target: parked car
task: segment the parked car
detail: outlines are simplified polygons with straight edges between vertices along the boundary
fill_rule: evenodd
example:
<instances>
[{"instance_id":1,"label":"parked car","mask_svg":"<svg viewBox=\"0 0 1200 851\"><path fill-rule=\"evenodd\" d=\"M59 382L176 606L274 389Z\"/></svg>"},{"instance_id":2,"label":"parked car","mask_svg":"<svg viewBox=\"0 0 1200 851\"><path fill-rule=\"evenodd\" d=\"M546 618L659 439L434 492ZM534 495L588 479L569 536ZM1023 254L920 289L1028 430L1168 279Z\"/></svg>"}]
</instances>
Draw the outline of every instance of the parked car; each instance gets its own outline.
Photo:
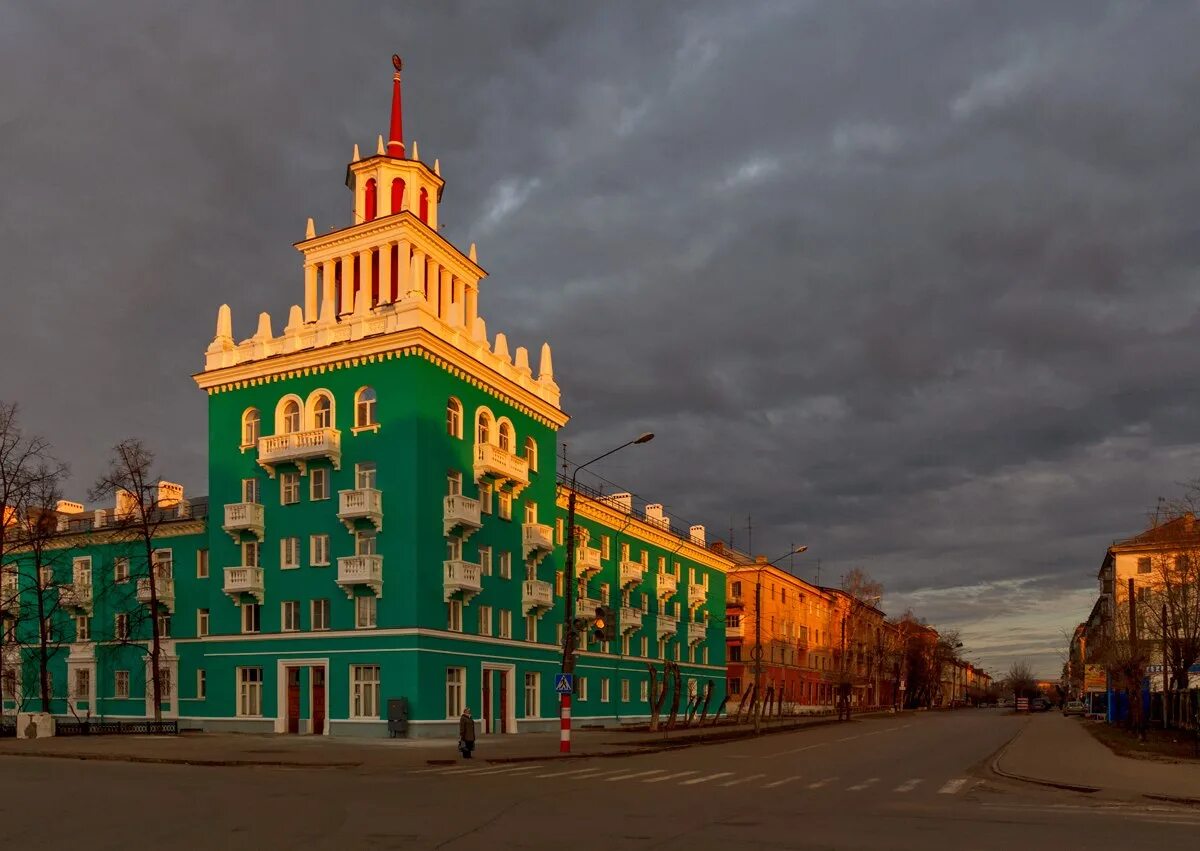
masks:
<instances>
[{"instance_id":1,"label":"parked car","mask_svg":"<svg viewBox=\"0 0 1200 851\"><path fill-rule=\"evenodd\" d=\"M1050 707L1049 702L1043 698L1033 698L1030 703L1030 712L1041 712L1048 711Z\"/></svg>"},{"instance_id":2,"label":"parked car","mask_svg":"<svg viewBox=\"0 0 1200 851\"><path fill-rule=\"evenodd\" d=\"M1015 704L1013 698L1005 697L1000 699L998 705L1003 708L1013 708Z\"/></svg>"},{"instance_id":3,"label":"parked car","mask_svg":"<svg viewBox=\"0 0 1200 851\"><path fill-rule=\"evenodd\" d=\"M1086 707L1082 701L1075 700L1071 700L1064 705L1063 712L1064 716L1077 715L1082 716L1086 714Z\"/></svg>"}]
</instances>

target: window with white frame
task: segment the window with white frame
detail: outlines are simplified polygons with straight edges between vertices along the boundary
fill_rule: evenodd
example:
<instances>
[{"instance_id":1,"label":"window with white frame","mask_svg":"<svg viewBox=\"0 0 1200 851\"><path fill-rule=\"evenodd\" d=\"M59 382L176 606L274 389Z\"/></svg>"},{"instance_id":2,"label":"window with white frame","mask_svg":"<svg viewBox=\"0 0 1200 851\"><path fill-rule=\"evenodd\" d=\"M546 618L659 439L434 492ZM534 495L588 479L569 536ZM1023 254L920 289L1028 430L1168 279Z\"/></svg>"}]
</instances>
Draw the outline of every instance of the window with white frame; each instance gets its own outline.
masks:
<instances>
[{"instance_id":1,"label":"window with white frame","mask_svg":"<svg viewBox=\"0 0 1200 851\"><path fill-rule=\"evenodd\" d=\"M493 485L489 482L481 482L479 485L479 497L481 514L491 514L493 511Z\"/></svg>"},{"instance_id":2,"label":"window with white frame","mask_svg":"<svg viewBox=\"0 0 1200 851\"><path fill-rule=\"evenodd\" d=\"M310 500L315 501L321 501L330 499L330 473L329 469L322 467L316 467L309 470L310 484Z\"/></svg>"},{"instance_id":3,"label":"window with white frame","mask_svg":"<svg viewBox=\"0 0 1200 851\"><path fill-rule=\"evenodd\" d=\"M499 627L498 634L500 638L512 638L512 610L503 609L498 612L499 618Z\"/></svg>"},{"instance_id":4,"label":"window with white frame","mask_svg":"<svg viewBox=\"0 0 1200 851\"><path fill-rule=\"evenodd\" d=\"M369 386L358 390L355 401L355 427L361 429L369 428L378 424L376 407L377 403L377 395L375 389Z\"/></svg>"},{"instance_id":5,"label":"window with white frame","mask_svg":"<svg viewBox=\"0 0 1200 851\"><path fill-rule=\"evenodd\" d=\"M447 629L451 631L462 632L462 624L463 606L461 600L451 600L447 602Z\"/></svg>"},{"instance_id":6,"label":"window with white frame","mask_svg":"<svg viewBox=\"0 0 1200 851\"><path fill-rule=\"evenodd\" d=\"M499 554L499 577L506 579L511 579L512 575L512 556L511 552L503 552Z\"/></svg>"},{"instance_id":7,"label":"window with white frame","mask_svg":"<svg viewBox=\"0 0 1200 851\"><path fill-rule=\"evenodd\" d=\"M352 665L351 670L351 717L358 718L378 718L380 711L380 667L373 665Z\"/></svg>"},{"instance_id":8,"label":"window with white frame","mask_svg":"<svg viewBox=\"0 0 1200 851\"><path fill-rule=\"evenodd\" d=\"M556 571L555 578L554 592L556 596L563 596L565 593L565 575L563 571Z\"/></svg>"},{"instance_id":9,"label":"window with white frame","mask_svg":"<svg viewBox=\"0 0 1200 851\"><path fill-rule=\"evenodd\" d=\"M280 423L283 433L295 433L301 431L301 410L300 403L294 399L289 399L284 404L280 418Z\"/></svg>"},{"instance_id":10,"label":"window with white frame","mask_svg":"<svg viewBox=\"0 0 1200 851\"><path fill-rule=\"evenodd\" d=\"M91 670L88 668L76 668L74 672L74 680L72 684L73 696L76 700L87 700L90 698L91 686Z\"/></svg>"},{"instance_id":11,"label":"window with white frame","mask_svg":"<svg viewBox=\"0 0 1200 851\"><path fill-rule=\"evenodd\" d=\"M251 540L242 542L242 566L255 567L261 566L261 546L259 542Z\"/></svg>"},{"instance_id":12,"label":"window with white frame","mask_svg":"<svg viewBox=\"0 0 1200 851\"><path fill-rule=\"evenodd\" d=\"M3 700L15 701L18 699L19 683L16 671L11 669L4 669L2 677L2 688L0 690Z\"/></svg>"},{"instance_id":13,"label":"window with white frame","mask_svg":"<svg viewBox=\"0 0 1200 851\"><path fill-rule=\"evenodd\" d=\"M649 658L649 644L647 636L642 636L640 643L640 656L644 658Z\"/></svg>"},{"instance_id":14,"label":"window with white frame","mask_svg":"<svg viewBox=\"0 0 1200 851\"><path fill-rule=\"evenodd\" d=\"M299 503L300 488L299 487L299 473L295 472L279 473L280 483L280 504L287 505Z\"/></svg>"},{"instance_id":15,"label":"window with white frame","mask_svg":"<svg viewBox=\"0 0 1200 851\"><path fill-rule=\"evenodd\" d=\"M311 601L311 630L318 631L330 629L330 599L315 599Z\"/></svg>"},{"instance_id":16,"label":"window with white frame","mask_svg":"<svg viewBox=\"0 0 1200 851\"><path fill-rule=\"evenodd\" d=\"M560 546L564 543L565 526L563 518L557 518L555 522L555 543Z\"/></svg>"},{"instance_id":17,"label":"window with white frame","mask_svg":"<svg viewBox=\"0 0 1200 851\"><path fill-rule=\"evenodd\" d=\"M263 671L262 667L239 667L237 670L239 698L237 715L243 717L256 717L262 715L262 703Z\"/></svg>"},{"instance_id":18,"label":"window with white frame","mask_svg":"<svg viewBox=\"0 0 1200 851\"><path fill-rule=\"evenodd\" d=\"M482 410L477 413L476 420L476 442L481 445L486 444L491 442L491 426L492 422L490 414L486 411Z\"/></svg>"},{"instance_id":19,"label":"window with white frame","mask_svg":"<svg viewBox=\"0 0 1200 851\"><path fill-rule=\"evenodd\" d=\"M645 680L641 680L639 686L639 700L643 702L648 702L648 682Z\"/></svg>"},{"instance_id":20,"label":"window with white frame","mask_svg":"<svg viewBox=\"0 0 1200 851\"><path fill-rule=\"evenodd\" d=\"M632 636L627 634L622 636L621 641L621 654L629 657L631 648L631 642Z\"/></svg>"},{"instance_id":21,"label":"window with white frame","mask_svg":"<svg viewBox=\"0 0 1200 851\"><path fill-rule=\"evenodd\" d=\"M260 605L255 603L249 603L241 605L242 613L242 632L247 634L258 633L261 627L260 621L261 617Z\"/></svg>"},{"instance_id":22,"label":"window with white frame","mask_svg":"<svg viewBox=\"0 0 1200 851\"><path fill-rule=\"evenodd\" d=\"M507 421L502 419L498 426L498 447L505 452L513 452L513 438L512 427Z\"/></svg>"},{"instance_id":23,"label":"window with white frame","mask_svg":"<svg viewBox=\"0 0 1200 851\"><path fill-rule=\"evenodd\" d=\"M200 579L204 579L209 577L209 553L208 549L198 549L196 555L196 577Z\"/></svg>"},{"instance_id":24,"label":"window with white frame","mask_svg":"<svg viewBox=\"0 0 1200 851\"><path fill-rule=\"evenodd\" d=\"M512 520L512 505L513 501L512 494L505 491L500 491L498 497L499 506L498 515L502 520Z\"/></svg>"},{"instance_id":25,"label":"window with white frame","mask_svg":"<svg viewBox=\"0 0 1200 851\"><path fill-rule=\"evenodd\" d=\"M536 441L531 436L526 438L525 443L525 457L528 463L528 468L530 472L537 472L538 468L538 450Z\"/></svg>"},{"instance_id":26,"label":"window with white frame","mask_svg":"<svg viewBox=\"0 0 1200 851\"><path fill-rule=\"evenodd\" d=\"M242 447L250 447L256 445L261 434L261 415L257 408L249 408L243 413L242 420Z\"/></svg>"},{"instance_id":27,"label":"window with white frame","mask_svg":"<svg viewBox=\"0 0 1200 851\"><path fill-rule=\"evenodd\" d=\"M327 534L314 534L310 536L310 566L328 566L330 563L330 536Z\"/></svg>"},{"instance_id":28,"label":"window with white frame","mask_svg":"<svg viewBox=\"0 0 1200 851\"><path fill-rule=\"evenodd\" d=\"M129 627L130 621L128 613L117 613L114 618L114 635L116 639L121 641L128 640L130 636L130 631Z\"/></svg>"},{"instance_id":29,"label":"window with white frame","mask_svg":"<svg viewBox=\"0 0 1200 851\"><path fill-rule=\"evenodd\" d=\"M462 473L457 470L448 470L447 475L447 485L446 496L458 496L462 494Z\"/></svg>"},{"instance_id":30,"label":"window with white frame","mask_svg":"<svg viewBox=\"0 0 1200 851\"><path fill-rule=\"evenodd\" d=\"M356 628L360 629L373 628L376 626L377 605L377 599L373 594L355 597L356 622Z\"/></svg>"},{"instance_id":31,"label":"window with white frame","mask_svg":"<svg viewBox=\"0 0 1200 851\"><path fill-rule=\"evenodd\" d=\"M537 643L537 625L538 619L536 615L525 615L525 640Z\"/></svg>"},{"instance_id":32,"label":"window with white frame","mask_svg":"<svg viewBox=\"0 0 1200 851\"><path fill-rule=\"evenodd\" d=\"M333 407L331 398L327 394L321 393L316 399L313 405L313 427L319 429L332 428L333 424Z\"/></svg>"},{"instance_id":33,"label":"window with white frame","mask_svg":"<svg viewBox=\"0 0 1200 851\"><path fill-rule=\"evenodd\" d=\"M198 699L206 699L207 694L206 681L206 673L204 669L197 669L197 676L196 695Z\"/></svg>"},{"instance_id":34,"label":"window with white frame","mask_svg":"<svg viewBox=\"0 0 1200 851\"><path fill-rule=\"evenodd\" d=\"M447 667L446 672L446 718L456 718L461 715L464 708L466 673L466 669L461 667Z\"/></svg>"},{"instance_id":35,"label":"window with white frame","mask_svg":"<svg viewBox=\"0 0 1200 851\"><path fill-rule=\"evenodd\" d=\"M114 698L119 699L128 699L130 695L130 672L126 670L118 670L114 672Z\"/></svg>"},{"instance_id":36,"label":"window with white frame","mask_svg":"<svg viewBox=\"0 0 1200 851\"><path fill-rule=\"evenodd\" d=\"M209 611L207 608L197 609L197 624L196 629L198 637L203 637L209 635Z\"/></svg>"},{"instance_id":37,"label":"window with white frame","mask_svg":"<svg viewBox=\"0 0 1200 851\"><path fill-rule=\"evenodd\" d=\"M449 561L458 561L462 560L462 541L461 537L451 536L446 539L446 559Z\"/></svg>"},{"instance_id":38,"label":"window with white frame","mask_svg":"<svg viewBox=\"0 0 1200 851\"><path fill-rule=\"evenodd\" d=\"M355 464L356 482L357 489L373 489L377 488L377 467L376 463L372 461Z\"/></svg>"},{"instance_id":39,"label":"window with white frame","mask_svg":"<svg viewBox=\"0 0 1200 851\"><path fill-rule=\"evenodd\" d=\"M490 546L479 546L479 558L481 569L481 576L492 576L492 552Z\"/></svg>"},{"instance_id":40,"label":"window with white frame","mask_svg":"<svg viewBox=\"0 0 1200 851\"><path fill-rule=\"evenodd\" d=\"M128 581L130 576L130 566L129 559L125 557L114 558L114 583L124 583Z\"/></svg>"},{"instance_id":41,"label":"window with white frame","mask_svg":"<svg viewBox=\"0 0 1200 851\"><path fill-rule=\"evenodd\" d=\"M605 677L600 679L600 702L607 703L610 699L610 682L609 678Z\"/></svg>"},{"instance_id":42,"label":"window with white frame","mask_svg":"<svg viewBox=\"0 0 1200 851\"><path fill-rule=\"evenodd\" d=\"M300 626L299 601L291 600L281 602L281 631L285 632L300 631Z\"/></svg>"},{"instance_id":43,"label":"window with white frame","mask_svg":"<svg viewBox=\"0 0 1200 851\"><path fill-rule=\"evenodd\" d=\"M630 693L631 695L630 682L628 679L621 679L621 687L620 700L626 703L630 701Z\"/></svg>"},{"instance_id":44,"label":"window with white frame","mask_svg":"<svg viewBox=\"0 0 1200 851\"><path fill-rule=\"evenodd\" d=\"M478 635L492 636L492 607L482 605L478 607Z\"/></svg>"},{"instance_id":45,"label":"window with white frame","mask_svg":"<svg viewBox=\"0 0 1200 851\"><path fill-rule=\"evenodd\" d=\"M462 428L462 418L463 410L461 402L457 398L451 397L447 401L446 416L446 429L449 436L461 439L463 435Z\"/></svg>"},{"instance_id":46,"label":"window with white frame","mask_svg":"<svg viewBox=\"0 0 1200 851\"><path fill-rule=\"evenodd\" d=\"M90 618L85 615L79 615L75 619L76 642L82 642L89 641L91 637L90 632Z\"/></svg>"},{"instance_id":47,"label":"window with white frame","mask_svg":"<svg viewBox=\"0 0 1200 851\"><path fill-rule=\"evenodd\" d=\"M577 678L578 688L578 696L580 701L588 701L588 687L587 689L588 682L586 676L581 676Z\"/></svg>"},{"instance_id":48,"label":"window with white frame","mask_svg":"<svg viewBox=\"0 0 1200 851\"><path fill-rule=\"evenodd\" d=\"M72 562L72 581L76 584L90 586L92 583L92 561L91 557L75 557Z\"/></svg>"},{"instance_id":49,"label":"window with white frame","mask_svg":"<svg viewBox=\"0 0 1200 851\"><path fill-rule=\"evenodd\" d=\"M626 561L630 560L630 547L629 543L621 543L620 548L620 558L622 561Z\"/></svg>"},{"instance_id":50,"label":"window with white frame","mask_svg":"<svg viewBox=\"0 0 1200 851\"><path fill-rule=\"evenodd\" d=\"M600 599L603 604L608 605L610 601L610 587L609 583L601 583L600 588Z\"/></svg>"},{"instance_id":51,"label":"window with white frame","mask_svg":"<svg viewBox=\"0 0 1200 851\"><path fill-rule=\"evenodd\" d=\"M601 538L601 557L607 560L610 556L610 544L611 546L610 536L604 534Z\"/></svg>"},{"instance_id":52,"label":"window with white frame","mask_svg":"<svg viewBox=\"0 0 1200 851\"><path fill-rule=\"evenodd\" d=\"M171 613L160 613L157 617L157 627L159 636L165 638L171 637Z\"/></svg>"},{"instance_id":53,"label":"window with white frame","mask_svg":"<svg viewBox=\"0 0 1200 851\"><path fill-rule=\"evenodd\" d=\"M280 542L280 568L285 569L298 568L300 561L299 553L300 539L297 537L283 537Z\"/></svg>"},{"instance_id":54,"label":"window with white frame","mask_svg":"<svg viewBox=\"0 0 1200 851\"><path fill-rule=\"evenodd\" d=\"M242 480L242 501L246 503L258 504L260 501L260 484L258 478L247 478Z\"/></svg>"},{"instance_id":55,"label":"window with white frame","mask_svg":"<svg viewBox=\"0 0 1200 851\"><path fill-rule=\"evenodd\" d=\"M536 672L527 672L524 676L524 718L540 718L540 674Z\"/></svg>"}]
</instances>

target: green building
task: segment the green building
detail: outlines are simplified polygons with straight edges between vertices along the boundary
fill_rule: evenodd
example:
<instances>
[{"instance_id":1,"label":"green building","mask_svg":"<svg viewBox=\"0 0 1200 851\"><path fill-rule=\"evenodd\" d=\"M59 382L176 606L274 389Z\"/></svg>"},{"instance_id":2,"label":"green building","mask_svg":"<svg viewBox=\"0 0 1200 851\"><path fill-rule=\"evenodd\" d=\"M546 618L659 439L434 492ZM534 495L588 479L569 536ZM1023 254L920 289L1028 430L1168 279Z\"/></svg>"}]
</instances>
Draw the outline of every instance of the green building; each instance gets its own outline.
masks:
<instances>
[{"instance_id":1,"label":"green building","mask_svg":"<svg viewBox=\"0 0 1200 851\"><path fill-rule=\"evenodd\" d=\"M264 312L252 337L235 343L229 307L222 305L197 383L209 396L209 497L190 501L165 482L153 559L148 559L112 525L128 507L83 514L81 505L62 505L54 561L40 596L20 553L5 574L4 696L6 713L31 703L38 694L37 614L30 618L31 600L51 595L56 648L51 664L55 714L101 718L146 717L152 710L146 642L156 622L162 636L162 713L187 728L385 736L389 700L407 701L410 735L454 735L456 717L469 704L487 733L557 729L559 712L552 675L560 669L564 623L566 491L556 475L557 431L566 423L548 345L542 345L535 374L528 351L489 331L478 310L483 268L439 235L437 221L443 184L438 161L429 166L401 142L399 72L394 79L390 138L369 158L356 151L345 180L354 197L354 224L319 234L312 222L297 248L303 257L304 291L279 335ZM581 646L572 715L580 723L615 723L648 717L648 661L661 673L664 658L679 662L688 696L714 681L713 711L725 692L725 557L706 548L701 526L676 532L658 504L635 507L628 493L577 497L576 615L589 618L602 603L618 611L618 641ZM161 600L157 620L146 609L151 561Z\"/></svg>"}]
</instances>

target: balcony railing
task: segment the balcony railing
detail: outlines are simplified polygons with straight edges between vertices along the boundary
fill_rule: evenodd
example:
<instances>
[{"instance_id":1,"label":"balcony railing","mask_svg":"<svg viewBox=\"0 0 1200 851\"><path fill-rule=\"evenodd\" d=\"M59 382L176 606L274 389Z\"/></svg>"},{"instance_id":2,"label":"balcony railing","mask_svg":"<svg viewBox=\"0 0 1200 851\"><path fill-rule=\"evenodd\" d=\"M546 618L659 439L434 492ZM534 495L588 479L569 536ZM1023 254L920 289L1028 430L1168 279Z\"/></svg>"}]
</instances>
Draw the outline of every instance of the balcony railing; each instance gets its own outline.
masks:
<instances>
[{"instance_id":1,"label":"balcony railing","mask_svg":"<svg viewBox=\"0 0 1200 851\"><path fill-rule=\"evenodd\" d=\"M535 613L539 614L551 608L553 604L552 588L549 582L539 580L525 580L522 589L523 612L527 615Z\"/></svg>"},{"instance_id":2,"label":"balcony railing","mask_svg":"<svg viewBox=\"0 0 1200 851\"><path fill-rule=\"evenodd\" d=\"M479 500L460 495L449 495L444 498L444 535L449 535L457 529L465 540L474 532L481 528L481 510Z\"/></svg>"},{"instance_id":3,"label":"balcony railing","mask_svg":"<svg viewBox=\"0 0 1200 851\"><path fill-rule=\"evenodd\" d=\"M601 551L597 548L585 546L576 547L575 570L576 576L585 579L599 572L601 568Z\"/></svg>"},{"instance_id":4,"label":"balcony railing","mask_svg":"<svg viewBox=\"0 0 1200 851\"><path fill-rule=\"evenodd\" d=\"M619 567L619 580L620 588L623 590L635 587L641 584L644 571L644 567L640 562L628 560L621 560Z\"/></svg>"},{"instance_id":5,"label":"balcony railing","mask_svg":"<svg viewBox=\"0 0 1200 851\"><path fill-rule=\"evenodd\" d=\"M157 575L155 581L155 593L158 604L174 612L174 590L173 579L168 576ZM149 577L142 577L137 579L136 591L138 603L149 605L151 601L151 587Z\"/></svg>"},{"instance_id":6,"label":"balcony railing","mask_svg":"<svg viewBox=\"0 0 1200 851\"><path fill-rule=\"evenodd\" d=\"M704 642L707 637L707 631L705 623L692 622L687 623L687 635L689 645L695 645Z\"/></svg>"},{"instance_id":7,"label":"balcony railing","mask_svg":"<svg viewBox=\"0 0 1200 851\"><path fill-rule=\"evenodd\" d=\"M486 477L494 478L502 485L507 482L511 484L515 496L529 483L529 466L527 460L497 446L485 443L476 445L474 464L474 477L477 482Z\"/></svg>"},{"instance_id":8,"label":"balcony railing","mask_svg":"<svg viewBox=\"0 0 1200 851\"><path fill-rule=\"evenodd\" d=\"M677 589L677 579L673 574L663 573L659 573L656 577L656 591L659 599L664 599L674 595Z\"/></svg>"},{"instance_id":9,"label":"balcony railing","mask_svg":"<svg viewBox=\"0 0 1200 851\"><path fill-rule=\"evenodd\" d=\"M353 533L355 529L355 521L362 519L369 521L377 530L382 531L382 493L377 489L371 488L356 489L339 491L339 507L338 516L346 526L349 531Z\"/></svg>"},{"instance_id":10,"label":"balcony railing","mask_svg":"<svg viewBox=\"0 0 1200 851\"><path fill-rule=\"evenodd\" d=\"M261 437L258 442L258 462L274 478L276 465L289 462L294 463L305 473L307 461L318 458L326 458L332 461L335 469L340 469L340 431L333 428L319 428L305 431Z\"/></svg>"},{"instance_id":11,"label":"balcony railing","mask_svg":"<svg viewBox=\"0 0 1200 851\"><path fill-rule=\"evenodd\" d=\"M697 584L689 584L687 589L688 607L695 608L704 605L707 598L707 590L703 585Z\"/></svg>"},{"instance_id":12,"label":"balcony railing","mask_svg":"<svg viewBox=\"0 0 1200 851\"><path fill-rule=\"evenodd\" d=\"M656 634L660 637L673 637L678 631L678 621L675 617L664 614L658 614L656 620Z\"/></svg>"},{"instance_id":13,"label":"balcony railing","mask_svg":"<svg viewBox=\"0 0 1200 851\"><path fill-rule=\"evenodd\" d=\"M265 538L264 505L248 502L227 504L224 507L224 517L223 530L230 535L235 543L241 543L241 532L251 532L260 542Z\"/></svg>"},{"instance_id":14,"label":"balcony railing","mask_svg":"<svg viewBox=\"0 0 1200 851\"><path fill-rule=\"evenodd\" d=\"M589 621L594 621L596 616L596 609L603 604L597 599L584 597L576 598L576 617L587 619Z\"/></svg>"},{"instance_id":15,"label":"balcony railing","mask_svg":"<svg viewBox=\"0 0 1200 851\"><path fill-rule=\"evenodd\" d=\"M348 598L354 598L356 586L368 586L378 598L382 596L382 556L375 553L338 558L336 583L346 592Z\"/></svg>"},{"instance_id":16,"label":"balcony railing","mask_svg":"<svg viewBox=\"0 0 1200 851\"><path fill-rule=\"evenodd\" d=\"M464 603L469 603L470 599L482 590L481 582L482 570L480 564L459 560L445 560L444 565L444 598L447 602L457 593L461 593L461 598Z\"/></svg>"},{"instance_id":17,"label":"balcony railing","mask_svg":"<svg viewBox=\"0 0 1200 851\"><path fill-rule=\"evenodd\" d=\"M726 625L726 638L743 638L745 633L745 629L743 624L740 623L735 625Z\"/></svg>"},{"instance_id":18,"label":"balcony railing","mask_svg":"<svg viewBox=\"0 0 1200 851\"><path fill-rule=\"evenodd\" d=\"M264 572L262 568L257 566L232 566L224 568L223 591L236 603L241 603L241 594L248 594L254 597L259 604L263 603L265 591L264 584Z\"/></svg>"},{"instance_id":19,"label":"balcony railing","mask_svg":"<svg viewBox=\"0 0 1200 851\"><path fill-rule=\"evenodd\" d=\"M64 608L84 610L91 611L93 600L93 586L89 583L78 582L61 586L59 590L59 605Z\"/></svg>"},{"instance_id":20,"label":"balcony railing","mask_svg":"<svg viewBox=\"0 0 1200 851\"><path fill-rule=\"evenodd\" d=\"M553 549L553 530L549 525L537 523L523 523L523 538L525 557L534 559L535 566Z\"/></svg>"},{"instance_id":21,"label":"balcony railing","mask_svg":"<svg viewBox=\"0 0 1200 851\"><path fill-rule=\"evenodd\" d=\"M625 606L620 609L620 628L622 636L636 631L642 627L643 619L643 614L641 610L633 607Z\"/></svg>"}]
</instances>

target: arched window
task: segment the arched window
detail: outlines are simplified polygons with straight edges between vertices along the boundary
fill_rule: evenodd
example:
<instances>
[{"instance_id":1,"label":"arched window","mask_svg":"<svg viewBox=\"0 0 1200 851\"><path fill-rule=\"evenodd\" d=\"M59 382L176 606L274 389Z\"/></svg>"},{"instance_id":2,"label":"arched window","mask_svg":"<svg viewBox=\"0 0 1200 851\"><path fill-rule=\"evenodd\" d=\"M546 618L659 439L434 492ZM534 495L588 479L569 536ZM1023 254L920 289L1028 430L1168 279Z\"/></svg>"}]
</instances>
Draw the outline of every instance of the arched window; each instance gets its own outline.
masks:
<instances>
[{"instance_id":1,"label":"arched window","mask_svg":"<svg viewBox=\"0 0 1200 851\"><path fill-rule=\"evenodd\" d=\"M448 435L457 438L462 438L462 403L457 399L452 397L447 401L446 418L446 426Z\"/></svg>"},{"instance_id":2,"label":"arched window","mask_svg":"<svg viewBox=\"0 0 1200 851\"><path fill-rule=\"evenodd\" d=\"M261 431L261 415L257 408L249 408L243 413L242 420L242 446L248 446L255 445L260 437Z\"/></svg>"},{"instance_id":3,"label":"arched window","mask_svg":"<svg viewBox=\"0 0 1200 851\"><path fill-rule=\"evenodd\" d=\"M294 399L288 399L283 406L280 422L283 433L294 433L301 431L301 412L300 403Z\"/></svg>"},{"instance_id":4,"label":"arched window","mask_svg":"<svg viewBox=\"0 0 1200 851\"><path fill-rule=\"evenodd\" d=\"M331 428L333 424L332 417L332 401L328 395L324 394L320 394L316 399L313 405L313 428Z\"/></svg>"},{"instance_id":5,"label":"arched window","mask_svg":"<svg viewBox=\"0 0 1200 851\"><path fill-rule=\"evenodd\" d=\"M484 410L477 416L477 435L476 439L478 444L485 444L490 442L491 428L491 415Z\"/></svg>"},{"instance_id":6,"label":"arched window","mask_svg":"<svg viewBox=\"0 0 1200 851\"><path fill-rule=\"evenodd\" d=\"M537 444L533 437L527 437L525 441L525 457L528 463L528 467L531 472L537 472L538 460Z\"/></svg>"},{"instance_id":7,"label":"arched window","mask_svg":"<svg viewBox=\"0 0 1200 851\"><path fill-rule=\"evenodd\" d=\"M361 428L376 425L378 422L376 412L376 404L377 398L376 391L370 386L359 389L355 402L355 426Z\"/></svg>"},{"instance_id":8,"label":"arched window","mask_svg":"<svg viewBox=\"0 0 1200 851\"><path fill-rule=\"evenodd\" d=\"M377 186L375 178L371 178L366 183L364 193L364 220L368 222L374 220L377 214Z\"/></svg>"},{"instance_id":9,"label":"arched window","mask_svg":"<svg viewBox=\"0 0 1200 851\"><path fill-rule=\"evenodd\" d=\"M508 422L502 420L498 427L498 444L500 449L510 452L512 451L512 429Z\"/></svg>"},{"instance_id":10,"label":"arched window","mask_svg":"<svg viewBox=\"0 0 1200 851\"><path fill-rule=\"evenodd\" d=\"M419 201L419 218L424 222L428 223L428 205L429 201L427 189L422 188L420 192Z\"/></svg>"},{"instance_id":11,"label":"arched window","mask_svg":"<svg viewBox=\"0 0 1200 851\"><path fill-rule=\"evenodd\" d=\"M393 179L391 186L391 214L400 213L403 208L403 204L405 189L405 181L398 177Z\"/></svg>"}]
</instances>

